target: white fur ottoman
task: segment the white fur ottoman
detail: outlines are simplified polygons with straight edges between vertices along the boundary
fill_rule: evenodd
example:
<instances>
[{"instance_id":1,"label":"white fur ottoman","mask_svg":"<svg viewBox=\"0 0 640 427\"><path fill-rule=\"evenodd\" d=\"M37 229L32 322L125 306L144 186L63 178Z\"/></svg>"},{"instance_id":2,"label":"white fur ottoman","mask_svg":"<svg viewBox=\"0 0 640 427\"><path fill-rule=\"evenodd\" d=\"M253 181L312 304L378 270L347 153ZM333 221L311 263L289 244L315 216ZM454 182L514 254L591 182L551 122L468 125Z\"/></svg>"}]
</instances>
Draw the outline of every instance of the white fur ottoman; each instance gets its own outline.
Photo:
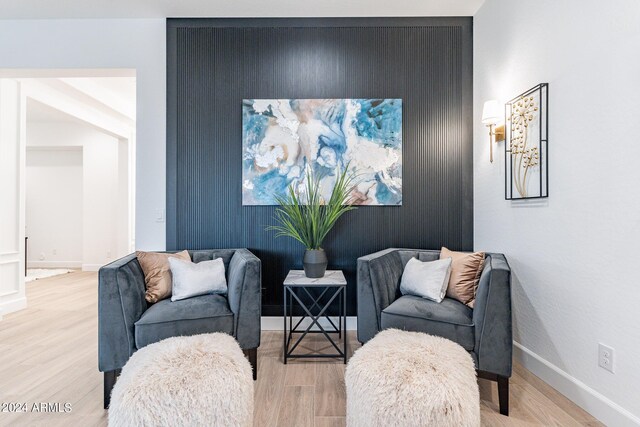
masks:
<instances>
[{"instance_id":1,"label":"white fur ottoman","mask_svg":"<svg viewBox=\"0 0 640 427\"><path fill-rule=\"evenodd\" d=\"M479 395L473 359L461 346L447 339L416 332L410 332L390 329L379 333L354 354L347 367L345 377L347 396L347 427L382 427L391 426L402 427L435 426L439 427L448 426L463 427L480 426L480 414Z\"/></svg>"},{"instance_id":2,"label":"white fur ottoman","mask_svg":"<svg viewBox=\"0 0 640 427\"><path fill-rule=\"evenodd\" d=\"M113 427L152 426L251 426L253 418L253 384L251 367L234 338L224 333L214 333L185 337L174 337L147 346L137 351L126 364L113 389L109 411L109 425Z\"/></svg>"}]
</instances>

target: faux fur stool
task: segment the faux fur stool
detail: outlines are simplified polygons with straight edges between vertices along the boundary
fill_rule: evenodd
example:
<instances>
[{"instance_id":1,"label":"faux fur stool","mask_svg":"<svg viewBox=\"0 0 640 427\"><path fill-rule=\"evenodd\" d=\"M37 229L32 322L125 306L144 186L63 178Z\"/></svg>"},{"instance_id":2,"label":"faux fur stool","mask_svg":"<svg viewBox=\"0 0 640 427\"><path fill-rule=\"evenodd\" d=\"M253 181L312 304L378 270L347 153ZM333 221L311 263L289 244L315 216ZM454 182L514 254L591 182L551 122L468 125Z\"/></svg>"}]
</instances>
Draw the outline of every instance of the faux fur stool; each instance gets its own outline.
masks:
<instances>
[{"instance_id":1,"label":"faux fur stool","mask_svg":"<svg viewBox=\"0 0 640 427\"><path fill-rule=\"evenodd\" d=\"M400 427L445 426L465 427L480 426L480 415L479 394L474 363L469 353L457 344L447 339L416 332L409 332L391 329L380 332L353 355L346 369L345 377L347 396L347 427L377 427L396 426Z\"/></svg>"},{"instance_id":2,"label":"faux fur stool","mask_svg":"<svg viewBox=\"0 0 640 427\"><path fill-rule=\"evenodd\" d=\"M147 346L137 351L126 364L113 389L109 411L109 427L150 426L251 426L253 419L253 384L251 367L234 338L224 333L214 333L185 337L174 337Z\"/></svg>"}]
</instances>

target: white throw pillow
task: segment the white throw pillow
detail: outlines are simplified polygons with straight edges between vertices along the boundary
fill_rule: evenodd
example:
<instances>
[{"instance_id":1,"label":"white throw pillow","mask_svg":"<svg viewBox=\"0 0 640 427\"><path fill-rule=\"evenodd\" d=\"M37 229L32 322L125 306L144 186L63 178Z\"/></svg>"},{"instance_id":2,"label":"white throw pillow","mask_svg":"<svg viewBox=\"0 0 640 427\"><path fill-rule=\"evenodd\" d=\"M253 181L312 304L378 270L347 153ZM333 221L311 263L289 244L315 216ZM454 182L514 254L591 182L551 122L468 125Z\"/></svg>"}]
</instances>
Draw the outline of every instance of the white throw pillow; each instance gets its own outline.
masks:
<instances>
[{"instance_id":1,"label":"white throw pillow","mask_svg":"<svg viewBox=\"0 0 640 427\"><path fill-rule=\"evenodd\" d=\"M169 262L172 275L172 292L171 301L175 301L184 299L195 296L215 293L220 294L227 293L227 286L225 274L225 267L222 258L196 263L176 258L169 258Z\"/></svg>"},{"instance_id":2,"label":"white throw pillow","mask_svg":"<svg viewBox=\"0 0 640 427\"><path fill-rule=\"evenodd\" d=\"M452 258L447 258L434 261L422 262L415 258L411 258L405 266L401 280L400 290L403 295L413 295L429 299L439 303L444 299L448 285L451 272Z\"/></svg>"}]
</instances>

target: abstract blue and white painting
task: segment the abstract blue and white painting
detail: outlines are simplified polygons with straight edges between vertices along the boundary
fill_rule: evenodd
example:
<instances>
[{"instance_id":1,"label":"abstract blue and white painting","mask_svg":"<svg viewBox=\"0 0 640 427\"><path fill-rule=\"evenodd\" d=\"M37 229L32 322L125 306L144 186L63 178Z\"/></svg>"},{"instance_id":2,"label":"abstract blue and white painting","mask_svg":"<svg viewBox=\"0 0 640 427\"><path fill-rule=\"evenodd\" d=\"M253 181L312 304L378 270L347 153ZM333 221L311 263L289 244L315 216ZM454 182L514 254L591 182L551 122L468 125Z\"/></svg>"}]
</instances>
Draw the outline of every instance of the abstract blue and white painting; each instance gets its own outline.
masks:
<instances>
[{"instance_id":1,"label":"abstract blue and white painting","mask_svg":"<svg viewBox=\"0 0 640 427\"><path fill-rule=\"evenodd\" d=\"M244 99L243 104L243 180L242 185L243 205L277 205L275 195L284 195L289 185L293 184L296 189L303 191L308 169L321 179L321 192L325 200L329 199L338 172L347 166L357 175L357 182L352 195L359 205L402 205L402 99Z\"/></svg>"}]
</instances>

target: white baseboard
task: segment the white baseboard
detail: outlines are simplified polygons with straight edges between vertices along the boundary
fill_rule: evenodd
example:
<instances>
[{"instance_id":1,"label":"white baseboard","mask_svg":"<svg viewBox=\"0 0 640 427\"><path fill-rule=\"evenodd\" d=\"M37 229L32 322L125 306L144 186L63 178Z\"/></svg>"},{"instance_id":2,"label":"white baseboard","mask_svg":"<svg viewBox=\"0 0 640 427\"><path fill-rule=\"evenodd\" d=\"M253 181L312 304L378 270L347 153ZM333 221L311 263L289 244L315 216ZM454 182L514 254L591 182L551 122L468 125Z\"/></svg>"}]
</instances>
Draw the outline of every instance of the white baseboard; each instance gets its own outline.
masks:
<instances>
[{"instance_id":1,"label":"white baseboard","mask_svg":"<svg viewBox=\"0 0 640 427\"><path fill-rule=\"evenodd\" d=\"M61 268L80 269L83 271L97 271L105 264L93 264L83 263L80 261L28 261L28 268Z\"/></svg>"},{"instance_id":2,"label":"white baseboard","mask_svg":"<svg viewBox=\"0 0 640 427\"><path fill-rule=\"evenodd\" d=\"M25 296L20 298L14 299L6 302L0 303L0 321L4 315L24 309L27 307L27 300Z\"/></svg>"},{"instance_id":3,"label":"white baseboard","mask_svg":"<svg viewBox=\"0 0 640 427\"><path fill-rule=\"evenodd\" d=\"M261 319L261 330L283 330L284 324L283 316L263 316ZM346 330L357 330L357 317L353 316L347 316L346 321ZM298 328L306 328L312 321L307 317ZM325 328L331 326L325 318L320 319L320 324ZM299 321L300 317L295 315L293 318L294 326ZM331 316L331 320L337 325L338 317ZM317 330L316 326L311 330Z\"/></svg>"},{"instance_id":4,"label":"white baseboard","mask_svg":"<svg viewBox=\"0 0 640 427\"><path fill-rule=\"evenodd\" d=\"M77 269L82 267L82 261L28 261L27 264L28 268L64 268Z\"/></svg>"},{"instance_id":5,"label":"white baseboard","mask_svg":"<svg viewBox=\"0 0 640 427\"><path fill-rule=\"evenodd\" d=\"M82 264L81 267L82 271L96 271L96 272L105 264Z\"/></svg>"},{"instance_id":6,"label":"white baseboard","mask_svg":"<svg viewBox=\"0 0 640 427\"><path fill-rule=\"evenodd\" d=\"M640 419L632 413L556 366L522 345L514 341L514 357L527 369L572 401L605 424L611 426L631 426L635 427L640 426Z\"/></svg>"}]
</instances>

